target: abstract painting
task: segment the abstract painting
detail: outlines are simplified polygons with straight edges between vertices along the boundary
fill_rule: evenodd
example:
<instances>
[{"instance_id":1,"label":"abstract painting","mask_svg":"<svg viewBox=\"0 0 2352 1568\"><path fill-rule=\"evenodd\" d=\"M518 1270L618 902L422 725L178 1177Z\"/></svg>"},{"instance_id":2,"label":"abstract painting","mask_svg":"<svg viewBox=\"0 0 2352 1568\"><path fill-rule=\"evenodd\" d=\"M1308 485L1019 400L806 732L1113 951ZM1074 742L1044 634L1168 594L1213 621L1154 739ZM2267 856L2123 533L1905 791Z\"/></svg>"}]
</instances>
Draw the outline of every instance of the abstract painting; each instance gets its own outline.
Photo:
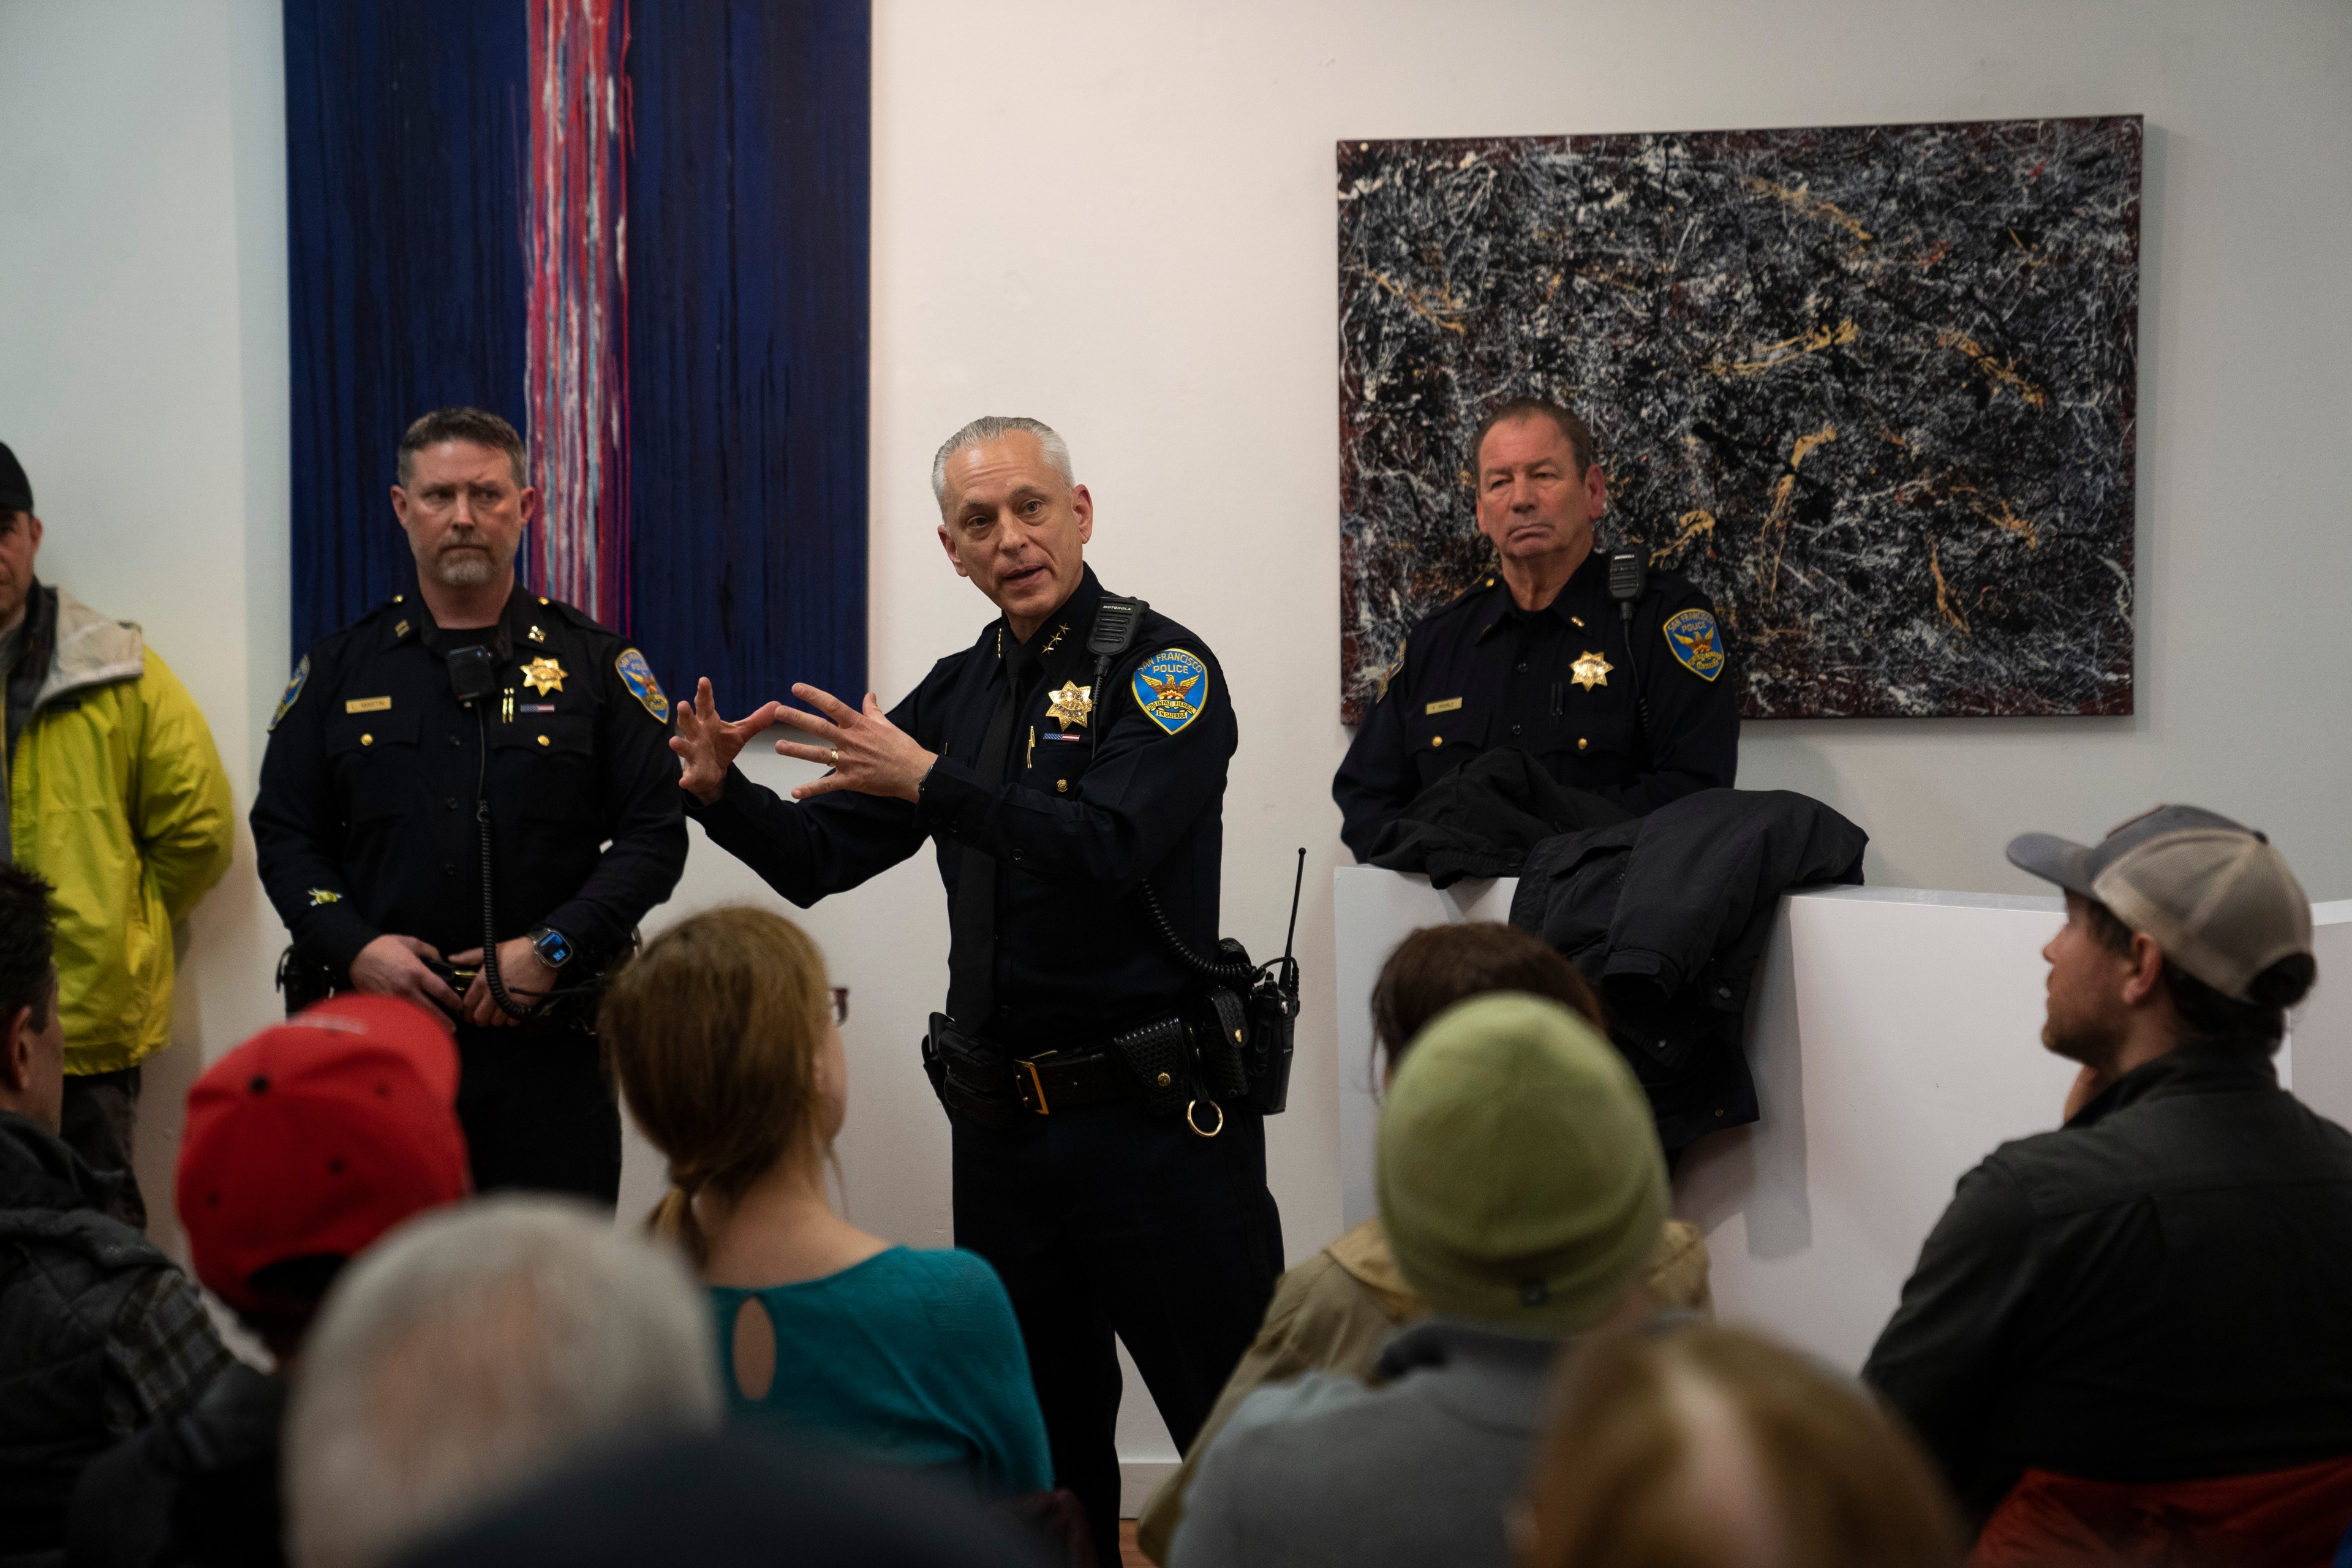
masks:
<instances>
[{"instance_id":1,"label":"abstract painting","mask_svg":"<svg viewBox=\"0 0 2352 1568\"><path fill-rule=\"evenodd\" d=\"M469 403L505 416L524 433L541 507L518 565L534 590L572 603L635 640L674 693L709 675L731 710L780 694L791 679L860 693L866 668L866 490L871 20L865 0L285 0L293 391L294 652L402 591L415 570L386 500L402 431L434 406Z\"/></svg>"},{"instance_id":2,"label":"abstract painting","mask_svg":"<svg viewBox=\"0 0 2352 1568\"><path fill-rule=\"evenodd\" d=\"M1476 533L1468 437L1485 409L1513 395L1556 397L1589 422L1611 494L1600 542L1693 579L1717 604L1747 718L2123 714L2133 710L2134 468L2141 120L2111 118L1741 132L1341 142L1339 151L1343 719L1360 722L1410 627L1490 568L1491 547Z\"/></svg>"}]
</instances>

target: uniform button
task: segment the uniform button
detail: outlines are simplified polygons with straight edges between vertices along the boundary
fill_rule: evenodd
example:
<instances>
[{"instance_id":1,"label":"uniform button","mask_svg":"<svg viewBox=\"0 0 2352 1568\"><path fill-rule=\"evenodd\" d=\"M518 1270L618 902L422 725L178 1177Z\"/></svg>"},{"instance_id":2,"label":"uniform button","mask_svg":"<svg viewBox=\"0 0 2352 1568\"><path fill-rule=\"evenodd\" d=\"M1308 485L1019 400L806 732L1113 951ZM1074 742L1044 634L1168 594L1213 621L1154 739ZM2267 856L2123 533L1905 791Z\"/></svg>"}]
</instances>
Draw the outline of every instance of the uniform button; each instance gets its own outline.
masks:
<instances>
[{"instance_id":1,"label":"uniform button","mask_svg":"<svg viewBox=\"0 0 2352 1568\"><path fill-rule=\"evenodd\" d=\"M1066 778L1056 781L1056 787L1057 793L1067 793L1068 782Z\"/></svg>"},{"instance_id":2,"label":"uniform button","mask_svg":"<svg viewBox=\"0 0 2352 1568\"><path fill-rule=\"evenodd\" d=\"M460 738L453 733L448 738L448 742L452 747L457 747L462 744Z\"/></svg>"},{"instance_id":3,"label":"uniform button","mask_svg":"<svg viewBox=\"0 0 2352 1568\"><path fill-rule=\"evenodd\" d=\"M1521 724L1514 723L1510 728L1510 733L1515 736L1521 734L1523 727Z\"/></svg>"},{"instance_id":4,"label":"uniform button","mask_svg":"<svg viewBox=\"0 0 2352 1568\"><path fill-rule=\"evenodd\" d=\"M542 747L550 746L550 739L545 733L537 737L537 743Z\"/></svg>"},{"instance_id":5,"label":"uniform button","mask_svg":"<svg viewBox=\"0 0 2352 1568\"><path fill-rule=\"evenodd\" d=\"M1442 747L1444 741L1443 736L1433 736L1432 742L1433 748Z\"/></svg>"},{"instance_id":6,"label":"uniform button","mask_svg":"<svg viewBox=\"0 0 2352 1568\"><path fill-rule=\"evenodd\" d=\"M1580 737L1577 743L1577 749L1580 752L1587 750L1589 745L1587 738Z\"/></svg>"},{"instance_id":7,"label":"uniform button","mask_svg":"<svg viewBox=\"0 0 2352 1568\"><path fill-rule=\"evenodd\" d=\"M372 734L363 732L360 739L362 746L372 746L373 738Z\"/></svg>"},{"instance_id":8,"label":"uniform button","mask_svg":"<svg viewBox=\"0 0 2352 1568\"><path fill-rule=\"evenodd\" d=\"M1017 864L1023 860L1023 851L1016 848L1012 851L1011 859Z\"/></svg>"},{"instance_id":9,"label":"uniform button","mask_svg":"<svg viewBox=\"0 0 2352 1568\"><path fill-rule=\"evenodd\" d=\"M455 878L457 874L457 868L454 865L445 864L445 878Z\"/></svg>"},{"instance_id":10,"label":"uniform button","mask_svg":"<svg viewBox=\"0 0 2352 1568\"><path fill-rule=\"evenodd\" d=\"M449 809L457 809L459 802L454 797L445 797L445 806Z\"/></svg>"},{"instance_id":11,"label":"uniform button","mask_svg":"<svg viewBox=\"0 0 2352 1568\"><path fill-rule=\"evenodd\" d=\"M1516 668L1517 672L1524 673L1528 671L1528 666L1527 662L1522 661L1517 664Z\"/></svg>"}]
</instances>

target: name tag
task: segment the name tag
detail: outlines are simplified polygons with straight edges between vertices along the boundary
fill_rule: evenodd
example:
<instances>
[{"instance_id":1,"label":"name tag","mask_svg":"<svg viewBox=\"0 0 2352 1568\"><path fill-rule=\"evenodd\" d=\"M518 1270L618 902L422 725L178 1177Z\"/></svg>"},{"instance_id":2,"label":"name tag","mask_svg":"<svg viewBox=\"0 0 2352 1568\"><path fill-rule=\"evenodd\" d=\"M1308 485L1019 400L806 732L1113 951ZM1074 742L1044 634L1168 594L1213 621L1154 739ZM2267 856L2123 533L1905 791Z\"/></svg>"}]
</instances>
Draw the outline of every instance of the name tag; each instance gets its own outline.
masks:
<instances>
[{"instance_id":1,"label":"name tag","mask_svg":"<svg viewBox=\"0 0 2352 1568\"><path fill-rule=\"evenodd\" d=\"M1458 710L1464 707L1464 699L1458 697L1427 704L1424 710L1425 715L1433 715Z\"/></svg>"},{"instance_id":2,"label":"name tag","mask_svg":"<svg viewBox=\"0 0 2352 1568\"><path fill-rule=\"evenodd\" d=\"M372 698L349 700L344 704L346 713L352 714L388 710L393 705L393 700L388 696Z\"/></svg>"}]
</instances>

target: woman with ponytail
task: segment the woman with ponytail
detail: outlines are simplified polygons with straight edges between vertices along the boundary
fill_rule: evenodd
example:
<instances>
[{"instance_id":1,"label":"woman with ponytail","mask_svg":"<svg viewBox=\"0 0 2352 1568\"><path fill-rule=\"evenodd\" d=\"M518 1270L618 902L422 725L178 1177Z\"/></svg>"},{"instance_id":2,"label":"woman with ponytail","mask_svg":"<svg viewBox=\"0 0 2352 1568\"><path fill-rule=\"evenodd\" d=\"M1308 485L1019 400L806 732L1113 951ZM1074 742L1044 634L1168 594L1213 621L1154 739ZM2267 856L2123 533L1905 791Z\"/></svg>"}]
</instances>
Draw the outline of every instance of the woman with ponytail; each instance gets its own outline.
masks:
<instances>
[{"instance_id":1,"label":"woman with ponytail","mask_svg":"<svg viewBox=\"0 0 2352 1568\"><path fill-rule=\"evenodd\" d=\"M709 1288L718 1321L723 1378L738 1416L779 1425L796 1437L873 1459L963 1477L984 1496L1039 1492L1053 1484L1046 1438L1011 1301L990 1265L970 1252L897 1247L852 1226L830 1206L824 1180L845 1111L845 1065L833 997L816 945L793 923L763 910L728 907L691 917L658 936L614 981L601 1006L600 1030L631 1115L668 1161L673 1187L646 1223L680 1244Z\"/></svg>"}]
</instances>

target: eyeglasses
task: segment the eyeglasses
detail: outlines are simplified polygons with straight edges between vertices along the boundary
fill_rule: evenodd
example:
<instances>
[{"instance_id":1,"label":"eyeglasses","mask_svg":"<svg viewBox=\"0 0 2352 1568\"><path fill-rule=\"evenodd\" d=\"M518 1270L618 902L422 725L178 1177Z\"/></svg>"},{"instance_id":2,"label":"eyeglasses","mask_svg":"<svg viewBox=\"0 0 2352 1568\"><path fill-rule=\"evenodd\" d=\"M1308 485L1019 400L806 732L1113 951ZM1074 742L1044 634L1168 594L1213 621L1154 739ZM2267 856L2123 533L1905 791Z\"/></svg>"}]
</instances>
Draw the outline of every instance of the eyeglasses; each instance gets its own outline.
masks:
<instances>
[{"instance_id":1,"label":"eyeglasses","mask_svg":"<svg viewBox=\"0 0 2352 1568\"><path fill-rule=\"evenodd\" d=\"M830 987L833 1022L837 1026L845 1025L849 1016L849 988L843 986Z\"/></svg>"}]
</instances>

